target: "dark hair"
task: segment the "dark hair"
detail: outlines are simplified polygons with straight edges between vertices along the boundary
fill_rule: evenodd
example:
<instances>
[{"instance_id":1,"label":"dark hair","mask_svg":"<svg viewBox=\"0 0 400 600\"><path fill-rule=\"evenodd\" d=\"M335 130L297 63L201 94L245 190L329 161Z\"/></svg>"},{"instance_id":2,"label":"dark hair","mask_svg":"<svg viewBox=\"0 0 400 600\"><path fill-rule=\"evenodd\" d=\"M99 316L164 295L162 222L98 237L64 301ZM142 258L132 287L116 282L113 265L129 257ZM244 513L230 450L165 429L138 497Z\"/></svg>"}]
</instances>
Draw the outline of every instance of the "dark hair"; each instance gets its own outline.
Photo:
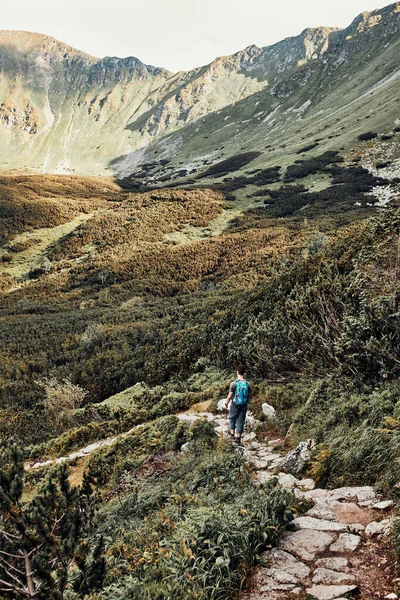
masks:
<instances>
[{"instance_id":1,"label":"dark hair","mask_svg":"<svg viewBox=\"0 0 400 600\"><path fill-rule=\"evenodd\" d=\"M241 376L244 376L246 372L246 370L243 366L239 366L237 369L237 373Z\"/></svg>"}]
</instances>

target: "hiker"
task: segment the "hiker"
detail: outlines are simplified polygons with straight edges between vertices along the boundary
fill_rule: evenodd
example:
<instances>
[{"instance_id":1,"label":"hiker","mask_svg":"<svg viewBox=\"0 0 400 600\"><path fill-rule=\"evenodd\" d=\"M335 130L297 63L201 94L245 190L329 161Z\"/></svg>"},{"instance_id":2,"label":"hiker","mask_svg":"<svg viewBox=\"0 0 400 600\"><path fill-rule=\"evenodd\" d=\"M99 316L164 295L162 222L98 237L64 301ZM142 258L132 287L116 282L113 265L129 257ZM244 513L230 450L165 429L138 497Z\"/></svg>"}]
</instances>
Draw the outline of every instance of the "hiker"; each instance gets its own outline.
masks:
<instances>
[{"instance_id":1,"label":"hiker","mask_svg":"<svg viewBox=\"0 0 400 600\"><path fill-rule=\"evenodd\" d=\"M232 400L229 413L230 438L235 440L237 444L241 444L241 437L243 432L251 389L249 384L245 378L246 371L245 371L244 367L237 367L237 379L230 384L229 391L225 404L226 408L228 408L229 402Z\"/></svg>"}]
</instances>

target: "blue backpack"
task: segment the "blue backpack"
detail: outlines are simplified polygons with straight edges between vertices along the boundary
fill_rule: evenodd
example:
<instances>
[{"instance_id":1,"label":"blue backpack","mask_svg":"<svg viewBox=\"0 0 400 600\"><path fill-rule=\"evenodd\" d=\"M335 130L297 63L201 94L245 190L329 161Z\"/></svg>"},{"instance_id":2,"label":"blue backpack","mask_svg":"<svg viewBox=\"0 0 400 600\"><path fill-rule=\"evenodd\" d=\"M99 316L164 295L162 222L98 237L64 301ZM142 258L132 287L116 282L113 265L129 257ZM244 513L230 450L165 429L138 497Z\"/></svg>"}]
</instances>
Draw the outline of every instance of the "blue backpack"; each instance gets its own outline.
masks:
<instances>
[{"instance_id":1,"label":"blue backpack","mask_svg":"<svg viewBox=\"0 0 400 600\"><path fill-rule=\"evenodd\" d=\"M243 380L236 380L236 389L235 393L234 400L235 405L240 406L247 404L249 396L249 386L247 381Z\"/></svg>"}]
</instances>

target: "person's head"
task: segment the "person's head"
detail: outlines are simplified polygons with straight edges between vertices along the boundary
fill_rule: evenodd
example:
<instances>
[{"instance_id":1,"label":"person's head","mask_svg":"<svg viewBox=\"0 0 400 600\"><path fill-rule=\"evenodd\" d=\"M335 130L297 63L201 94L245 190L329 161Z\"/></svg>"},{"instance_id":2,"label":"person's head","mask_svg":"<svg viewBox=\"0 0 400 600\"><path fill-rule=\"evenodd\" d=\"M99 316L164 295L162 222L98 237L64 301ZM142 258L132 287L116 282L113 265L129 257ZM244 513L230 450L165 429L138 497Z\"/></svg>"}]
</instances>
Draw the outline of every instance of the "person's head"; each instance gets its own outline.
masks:
<instances>
[{"instance_id":1,"label":"person's head","mask_svg":"<svg viewBox=\"0 0 400 600\"><path fill-rule=\"evenodd\" d=\"M246 373L246 371L244 367L243 366L239 366L236 371L238 377L244 377L244 376Z\"/></svg>"}]
</instances>

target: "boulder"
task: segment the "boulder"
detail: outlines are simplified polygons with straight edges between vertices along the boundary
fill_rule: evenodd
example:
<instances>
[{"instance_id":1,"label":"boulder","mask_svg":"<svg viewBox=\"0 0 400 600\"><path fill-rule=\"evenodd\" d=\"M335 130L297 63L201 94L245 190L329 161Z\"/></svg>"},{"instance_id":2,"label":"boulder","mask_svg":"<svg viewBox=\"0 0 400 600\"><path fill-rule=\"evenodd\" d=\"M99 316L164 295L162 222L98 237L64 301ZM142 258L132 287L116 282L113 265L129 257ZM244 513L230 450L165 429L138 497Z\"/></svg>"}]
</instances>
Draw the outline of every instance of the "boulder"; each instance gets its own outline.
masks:
<instances>
[{"instance_id":1,"label":"boulder","mask_svg":"<svg viewBox=\"0 0 400 600\"><path fill-rule=\"evenodd\" d=\"M282 470L286 471L295 475L298 475L302 470L307 462L310 460L312 451L315 446L313 440L309 439L302 442L300 442L298 446L287 454L284 458L282 464Z\"/></svg>"},{"instance_id":2,"label":"boulder","mask_svg":"<svg viewBox=\"0 0 400 600\"><path fill-rule=\"evenodd\" d=\"M263 403L262 406L262 412L266 419L267 420L272 422L276 420L276 412L274 407L267 403Z\"/></svg>"}]
</instances>

